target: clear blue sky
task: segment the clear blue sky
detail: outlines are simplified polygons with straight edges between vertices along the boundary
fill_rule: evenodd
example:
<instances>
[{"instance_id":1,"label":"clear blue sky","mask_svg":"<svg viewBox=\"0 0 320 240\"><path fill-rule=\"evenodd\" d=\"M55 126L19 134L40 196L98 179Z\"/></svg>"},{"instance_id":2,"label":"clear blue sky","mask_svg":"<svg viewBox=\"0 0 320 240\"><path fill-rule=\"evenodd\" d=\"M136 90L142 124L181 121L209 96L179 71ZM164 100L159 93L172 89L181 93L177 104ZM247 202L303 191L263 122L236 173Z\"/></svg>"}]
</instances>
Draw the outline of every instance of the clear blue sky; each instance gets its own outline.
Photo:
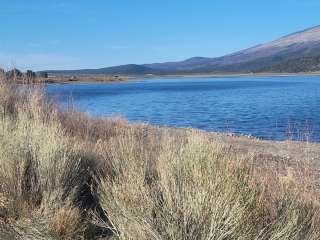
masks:
<instances>
[{"instance_id":1,"label":"clear blue sky","mask_svg":"<svg viewBox=\"0 0 320 240\"><path fill-rule=\"evenodd\" d=\"M1 0L0 17L0 65L6 68L16 66L24 69L29 68L37 70L42 69L59 69L92 68L131 63L146 63L181 60L195 56L215 57L271 40L287 34L320 24L320 0L314 0L142 0L27 0Z\"/></svg>"}]
</instances>

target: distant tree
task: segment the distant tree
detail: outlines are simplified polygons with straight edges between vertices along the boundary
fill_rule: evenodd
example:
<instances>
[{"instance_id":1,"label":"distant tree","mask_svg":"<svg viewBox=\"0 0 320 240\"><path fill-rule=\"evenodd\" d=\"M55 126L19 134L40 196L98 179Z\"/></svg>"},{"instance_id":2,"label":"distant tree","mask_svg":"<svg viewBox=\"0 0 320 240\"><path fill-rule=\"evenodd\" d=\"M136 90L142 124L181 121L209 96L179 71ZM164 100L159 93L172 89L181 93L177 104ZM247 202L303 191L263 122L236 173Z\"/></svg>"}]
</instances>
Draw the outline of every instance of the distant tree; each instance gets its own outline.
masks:
<instances>
[{"instance_id":1,"label":"distant tree","mask_svg":"<svg viewBox=\"0 0 320 240\"><path fill-rule=\"evenodd\" d=\"M36 76L35 72L34 72L31 70L27 70L26 75L27 79L34 79Z\"/></svg>"},{"instance_id":2,"label":"distant tree","mask_svg":"<svg viewBox=\"0 0 320 240\"><path fill-rule=\"evenodd\" d=\"M18 69L15 68L11 70L6 73L7 77L7 78L12 79L21 78L23 76L22 72Z\"/></svg>"},{"instance_id":3,"label":"distant tree","mask_svg":"<svg viewBox=\"0 0 320 240\"><path fill-rule=\"evenodd\" d=\"M43 71L42 71L40 72L39 73L39 77L44 78L48 78L48 73Z\"/></svg>"},{"instance_id":4,"label":"distant tree","mask_svg":"<svg viewBox=\"0 0 320 240\"><path fill-rule=\"evenodd\" d=\"M1 76L3 74L5 74L5 70L1 68L0 67L0 72Z\"/></svg>"}]
</instances>

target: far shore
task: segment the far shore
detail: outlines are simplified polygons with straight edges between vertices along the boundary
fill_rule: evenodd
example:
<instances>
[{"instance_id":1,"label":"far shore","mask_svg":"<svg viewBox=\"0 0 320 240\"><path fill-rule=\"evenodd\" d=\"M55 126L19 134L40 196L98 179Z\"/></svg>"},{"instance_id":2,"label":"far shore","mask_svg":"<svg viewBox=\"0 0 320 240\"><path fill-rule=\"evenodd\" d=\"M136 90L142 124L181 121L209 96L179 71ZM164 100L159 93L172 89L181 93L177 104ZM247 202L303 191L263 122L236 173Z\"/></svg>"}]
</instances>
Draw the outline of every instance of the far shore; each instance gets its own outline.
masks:
<instances>
[{"instance_id":1,"label":"far shore","mask_svg":"<svg viewBox=\"0 0 320 240\"><path fill-rule=\"evenodd\" d=\"M253 77L279 77L314 76L320 76L320 72L312 72L308 73L302 72L304 73L223 73L219 74L215 73L191 74L168 74L164 75L160 74L154 74L132 75L111 75L95 74L89 75L85 74L71 75L52 75L47 79L43 79L43 82L49 83L61 83L65 84L74 83L92 83L96 82L105 83L115 83L133 81L146 79L165 78L230 78Z\"/></svg>"},{"instance_id":2,"label":"far shore","mask_svg":"<svg viewBox=\"0 0 320 240\"><path fill-rule=\"evenodd\" d=\"M193 77L209 77L213 78L228 77L232 78L233 77L250 77L248 76L255 77L280 77L299 76L320 76L320 72L312 72L308 73L239 73L211 74L210 73L206 74L207 73L201 74L182 74L162 75L155 75L153 76L157 78L160 77L180 77L184 78Z\"/></svg>"}]
</instances>

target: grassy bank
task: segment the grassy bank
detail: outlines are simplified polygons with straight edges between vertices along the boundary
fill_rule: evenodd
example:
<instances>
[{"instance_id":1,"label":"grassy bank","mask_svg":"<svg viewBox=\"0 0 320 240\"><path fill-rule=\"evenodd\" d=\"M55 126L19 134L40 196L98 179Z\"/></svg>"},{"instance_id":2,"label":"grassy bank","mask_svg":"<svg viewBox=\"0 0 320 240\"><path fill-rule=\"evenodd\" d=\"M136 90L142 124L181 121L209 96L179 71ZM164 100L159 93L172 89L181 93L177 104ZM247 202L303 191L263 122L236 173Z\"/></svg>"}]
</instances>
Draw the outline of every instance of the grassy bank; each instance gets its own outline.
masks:
<instances>
[{"instance_id":1,"label":"grassy bank","mask_svg":"<svg viewBox=\"0 0 320 240\"><path fill-rule=\"evenodd\" d=\"M316 170L309 160L308 152L299 155L299 159L290 160L271 154L259 154L253 151L241 151L237 144L222 141L210 134L195 130L182 130L162 128L139 124L131 124L121 119L92 119L84 114L73 111L60 112L55 105L43 96L41 89L30 86L21 89L1 79L0 89L0 239L138 239L216 240L243 239L272 239L304 239L313 240L320 238L319 199Z\"/></svg>"}]
</instances>

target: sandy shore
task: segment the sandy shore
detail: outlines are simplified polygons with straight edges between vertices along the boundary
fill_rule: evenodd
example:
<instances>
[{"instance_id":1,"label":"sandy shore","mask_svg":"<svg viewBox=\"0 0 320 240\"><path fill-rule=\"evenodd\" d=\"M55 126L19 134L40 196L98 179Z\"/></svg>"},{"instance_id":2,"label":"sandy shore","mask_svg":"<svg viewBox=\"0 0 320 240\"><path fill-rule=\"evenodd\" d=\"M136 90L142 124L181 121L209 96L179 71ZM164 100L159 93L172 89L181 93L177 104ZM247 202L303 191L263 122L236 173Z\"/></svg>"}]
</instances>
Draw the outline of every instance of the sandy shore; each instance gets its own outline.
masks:
<instances>
[{"instance_id":1,"label":"sandy shore","mask_svg":"<svg viewBox=\"0 0 320 240\"><path fill-rule=\"evenodd\" d=\"M74 83L92 83L96 82L111 83L118 82L116 83L128 81L136 79L137 78L133 76L129 76L115 75L116 76L110 75L71 75L73 76L65 75L58 75L56 76L52 75L45 79L38 79L39 82L50 83L61 83L65 84Z\"/></svg>"},{"instance_id":2,"label":"sandy shore","mask_svg":"<svg viewBox=\"0 0 320 240\"><path fill-rule=\"evenodd\" d=\"M211 134L212 138L231 145L244 152L256 154L269 155L278 156L284 159L290 159L296 161L294 162L301 161L302 159L306 160L306 154L309 161L318 168L320 168L320 143L315 143L299 141L281 141L263 140L256 138L252 137L228 135L223 133L208 133Z\"/></svg>"}]
</instances>

